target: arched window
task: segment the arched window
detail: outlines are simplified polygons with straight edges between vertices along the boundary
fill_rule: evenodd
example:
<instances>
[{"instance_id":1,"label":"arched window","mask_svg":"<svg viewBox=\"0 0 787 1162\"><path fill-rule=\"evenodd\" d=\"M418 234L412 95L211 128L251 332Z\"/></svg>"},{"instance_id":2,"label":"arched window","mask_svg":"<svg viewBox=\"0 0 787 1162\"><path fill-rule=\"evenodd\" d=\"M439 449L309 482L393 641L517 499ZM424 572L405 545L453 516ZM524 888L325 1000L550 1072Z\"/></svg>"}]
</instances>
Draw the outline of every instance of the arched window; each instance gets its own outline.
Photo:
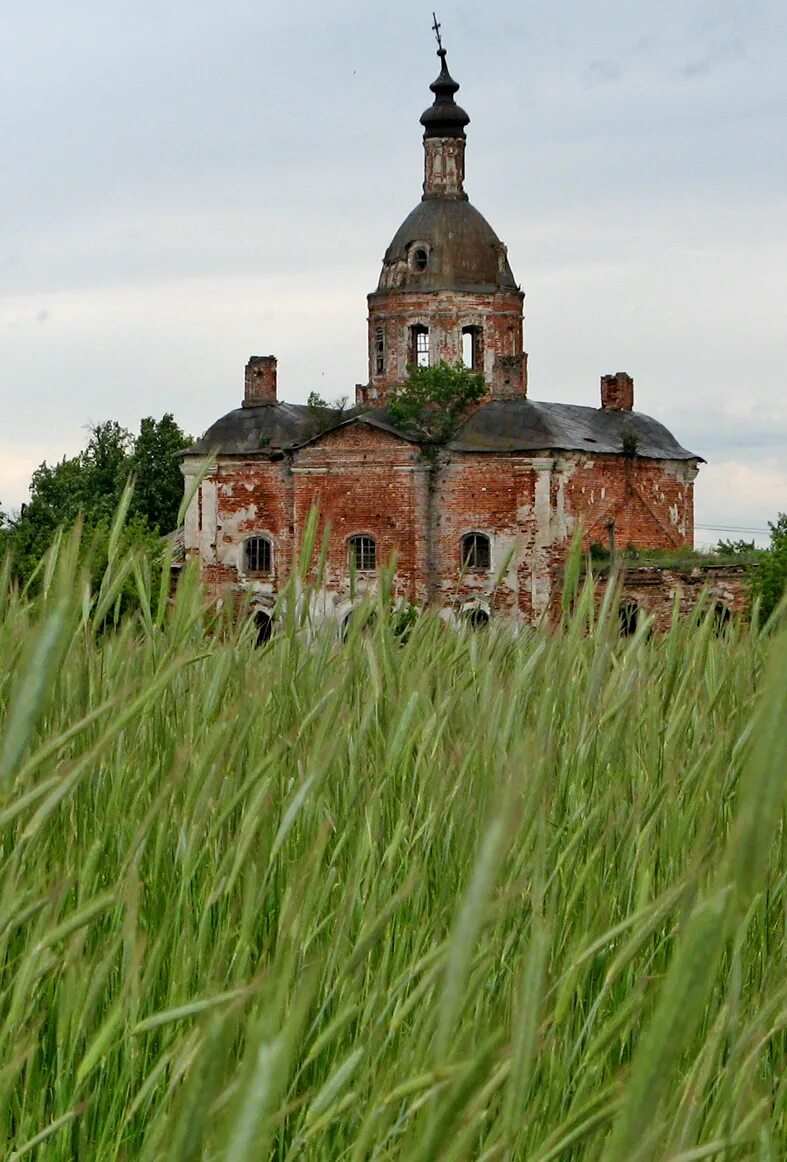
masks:
<instances>
[{"instance_id":1,"label":"arched window","mask_svg":"<svg viewBox=\"0 0 787 1162\"><path fill-rule=\"evenodd\" d=\"M256 646L260 647L269 641L273 632L273 620L269 613L263 610L258 610L254 616L254 620L256 631Z\"/></svg>"},{"instance_id":2,"label":"arched window","mask_svg":"<svg viewBox=\"0 0 787 1162\"><path fill-rule=\"evenodd\" d=\"M468 609L463 612L462 617L470 629L477 630L485 628L490 624L490 616L488 611L481 607L476 606Z\"/></svg>"},{"instance_id":3,"label":"arched window","mask_svg":"<svg viewBox=\"0 0 787 1162\"><path fill-rule=\"evenodd\" d=\"M489 537L481 533L473 532L465 535L462 539L462 568L483 571L488 571L491 567L491 550Z\"/></svg>"},{"instance_id":4,"label":"arched window","mask_svg":"<svg viewBox=\"0 0 787 1162\"><path fill-rule=\"evenodd\" d=\"M373 630L377 621L377 616L375 611L363 606L358 606L350 611L343 619L341 627L341 640L346 641L351 631L356 624L360 624L360 632L367 634Z\"/></svg>"},{"instance_id":5,"label":"arched window","mask_svg":"<svg viewBox=\"0 0 787 1162\"><path fill-rule=\"evenodd\" d=\"M245 570L250 573L270 573L272 569L272 543L268 537L259 536L250 538L245 542L244 551Z\"/></svg>"},{"instance_id":6,"label":"arched window","mask_svg":"<svg viewBox=\"0 0 787 1162\"><path fill-rule=\"evenodd\" d=\"M729 607L721 602L717 602L714 608L713 615L714 631L717 636L721 636L730 628L732 617Z\"/></svg>"},{"instance_id":7,"label":"arched window","mask_svg":"<svg viewBox=\"0 0 787 1162\"><path fill-rule=\"evenodd\" d=\"M378 325L375 329L375 374L379 375L384 373L385 367L385 343L384 328Z\"/></svg>"},{"instance_id":8,"label":"arched window","mask_svg":"<svg viewBox=\"0 0 787 1162\"><path fill-rule=\"evenodd\" d=\"M429 367L429 330L425 325L417 324L410 328L409 358L408 362L419 367Z\"/></svg>"},{"instance_id":9,"label":"arched window","mask_svg":"<svg viewBox=\"0 0 787 1162\"><path fill-rule=\"evenodd\" d=\"M366 534L350 537L349 543L350 559L356 571L374 571L376 567L376 543L374 539Z\"/></svg>"},{"instance_id":10,"label":"arched window","mask_svg":"<svg viewBox=\"0 0 787 1162\"><path fill-rule=\"evenodd\" d=\"M620 606L618 611L619 625L619 633L621 637L626 637L631 636L636 632L639 618L639 607L636 601L624 601Z\"/></svg>"},{"instance_id":11,"label":"arched window","mask_svg":"<svg viewBox=\"0 0 787 1162\"><path fill-rule=\"evenodd\" d=\"M408 247L408 259L410 267L413 271L420 273L424 272L427 268L429 264L429 248L427 244L422 242L415 242Z\"/></svg>"},{"instance_id":12,"label":"arched window","mask_svg":"<svg viewBox=\"0 0 787 1162\"><path fill-rule=\"evenodd\" d=\"M462 360L466 368L473 370L480 370L482 363L481 345L482 329L477 326L467 326L462 329Z\"/></svg>"}]
</instances>

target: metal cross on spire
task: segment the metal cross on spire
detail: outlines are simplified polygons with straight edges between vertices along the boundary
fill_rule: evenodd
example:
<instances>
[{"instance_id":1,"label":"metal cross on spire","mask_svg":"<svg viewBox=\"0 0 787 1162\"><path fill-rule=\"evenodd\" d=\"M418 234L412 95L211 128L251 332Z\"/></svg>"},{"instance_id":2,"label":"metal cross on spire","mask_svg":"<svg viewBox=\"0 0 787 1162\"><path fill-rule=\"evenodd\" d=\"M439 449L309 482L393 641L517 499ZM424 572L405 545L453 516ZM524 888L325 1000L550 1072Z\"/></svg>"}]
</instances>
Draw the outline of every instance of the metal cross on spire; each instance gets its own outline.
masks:
<instances>
[{"instance_id":1,"label":"metal cross on spire","mask_svg":"<svg viewBox=\"0 0 787 1162\"><path fill-rule=\"evenodd\" d=\"M433 30L434 30L438 45L438 50L441 55L444 50L443 49L440 32L441 24L437 20L435 11L433 13Z\"/></svg>"}]
</instances>

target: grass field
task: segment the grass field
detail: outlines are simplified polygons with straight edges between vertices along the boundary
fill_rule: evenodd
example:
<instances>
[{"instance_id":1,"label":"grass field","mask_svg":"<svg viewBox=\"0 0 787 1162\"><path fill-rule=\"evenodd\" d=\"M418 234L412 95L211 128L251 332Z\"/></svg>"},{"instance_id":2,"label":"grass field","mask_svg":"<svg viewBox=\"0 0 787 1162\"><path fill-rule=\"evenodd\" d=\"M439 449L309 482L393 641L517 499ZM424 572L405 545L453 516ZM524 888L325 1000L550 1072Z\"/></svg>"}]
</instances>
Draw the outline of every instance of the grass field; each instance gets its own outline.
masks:
<instances>
[{"instance_id":1,"label":"grass field","mask_svg":"<svg viewBox=\"0 0 787 1162\"><path fill-rule=\"evenodd\" d=\"M205 610L195 578L187 574L173 604L158 600L143 566L113 554L100 593L87 595L72 541L64 540L48 560L42 595L27 598L0 577L0 1157L47 1160L407 1160L783 1160L787 1154L787 833L787 635L741 626L716 638L712 618L620 642L612 600L596 615L585 593L561 632L456 632L424 615L403 641L380 612L366 627L356 617L346 641L300 624L295 601L269 645L255 650L251 625ZM132 585L141 610L111 626L118 593Z\"/></svg>"}]
</instances>

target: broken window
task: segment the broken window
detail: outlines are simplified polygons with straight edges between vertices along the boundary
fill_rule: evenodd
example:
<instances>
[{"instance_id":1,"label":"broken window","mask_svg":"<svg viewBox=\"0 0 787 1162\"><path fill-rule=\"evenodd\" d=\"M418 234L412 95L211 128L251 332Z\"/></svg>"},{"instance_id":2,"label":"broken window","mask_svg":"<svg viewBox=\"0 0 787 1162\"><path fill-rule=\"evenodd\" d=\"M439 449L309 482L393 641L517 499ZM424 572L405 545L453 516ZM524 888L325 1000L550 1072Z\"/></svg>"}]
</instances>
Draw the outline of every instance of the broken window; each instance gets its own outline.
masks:
<instances>
[{"instance_id":1,"label":"broken window","mask_svg":"<svg viewBox=\"0 0 787 1162\"><path fill-rule=\"evenodd\" d=\"M377 326L375 330L375 374L379 375L384 373L385 365L385 353L384 330L383 326Z\"/></svg>"},{"instance_id":2,"label":"broken window","mask_svg":"<svg viewBox=\"0 0 787 1162\"><path fill-rule=\"evenodd\" d=\"M731 625L732 617L730 609L721 602L717 602L714 608L713 617L714 632L718 637L728 631Z\"/></svg>"},{"instance_id":3,"label":"broken window","mask_svg":"<svg viewBox=\"0 0 787 1162\"><path fill-rule=\"evenodd\" d=\"M272 569L272 543L268 537L252 537L245 542L245 559L246 571L252 573L270 573Z\"/></svg>"},{"instance_id":4,"label":"broken window","mask_svg":"<svg viewBox=\"0 0 787 1162\"><path fill-rule=\"evenodd\" d=\"M413 251L413 265L416 270L420 272L426 270L428 263L428 254L425 248L419 247Z\"/></svg>"},{"instance_id":5,"label":"broken window","mask_svg":"<svg viewBox=\"0 0 787 1162\"><path fill-rule=\"evenodd\" d=\"M368 535L360 535L350 538L349 544L351 561L357 571L372 571L376 569L376 541Z\"/></svg>"},{"instance_id":6,"label":"broken window","mask_svg":"<svg viewBox=\"0 0 787 1162\"><path fill-rule=\"evenodd\" d=\"M462 537L462 564L464 569L474 569L488 571L491 567L491 549L489 537L484 534L472 532Z\"/></svg>"},{"instance_id":7,"label":"broken window","mask_svg":"<svg viewBox=\"0 0 787 1162\"><path fill-rule=\"evenodd\" d=\"M639 605L634 601L625 601L620 607L618 612L619 624L619 633L621 637L633 636L637 629L639 617Z\"/></svg>"},{"instance_id":8,"label":"broken window","mask_svg":"<svg viewBox=\"0 0 787 1162\"><path fill-rule=\"evenodd\" d=\"M414 364L419 367L428 367L430 362L429 357L429 332L427 327L419 324L410 328L410 354L409 363Z\"/></svg>"},{"instance_id":9,"label":"broken window","mask_svg":"<svg viewBox=\"0 0 787 1162\"><path fill-rule=\"evenodd\" d=\"M462 360L466 368L473 370L480 370L482 363L481 341L482 329L476 326L467 326L462 329Z\"/></svg>"},{"instance_id":10,"label":"broken window","mask_svg":"<svg viewBox=\"0 0 787 1162\"><path fill-rule=\"evenodd\" d=\"M273 632L273 619L267 612L260 610L254 614L254 621L256 633L256 638L255 643L258 648L269 641Z\"/></svg>"},{"instance_id":11,"label":"broken window","mask_svg":"<svg viewBox=\"0 0 787 1162\"><path fill-rule=\"evenodd\" d=\"M476 630L486 628L489 624L490 620L490 616L487 610L481 607L473 607L464 611L462 615L465 622L471 629Z\"/></svg>"}]
</instances>

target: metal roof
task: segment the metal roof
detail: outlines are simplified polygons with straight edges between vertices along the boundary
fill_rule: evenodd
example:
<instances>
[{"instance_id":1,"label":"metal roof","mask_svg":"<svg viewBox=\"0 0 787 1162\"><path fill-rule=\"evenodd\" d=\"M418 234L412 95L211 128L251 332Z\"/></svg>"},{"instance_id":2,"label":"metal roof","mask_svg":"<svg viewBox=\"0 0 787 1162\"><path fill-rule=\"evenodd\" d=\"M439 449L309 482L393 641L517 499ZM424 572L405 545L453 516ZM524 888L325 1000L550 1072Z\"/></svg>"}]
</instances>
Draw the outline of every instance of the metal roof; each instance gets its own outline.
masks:
<instances>
[{"instance_id":1,"label":"metal roof","mask_svg":"<svg viewBox=\"0 0 787 1162\"><path fill-rule=\"evenodd\" d=\"M648 458L678 460L697 460L702 458L681 446L664 425L651 417L635 411L611 411L578 405L515 399L490 403L476 411L466 422L449 445L452 450L503 452L552 449L604 453L620 453L624 451L624 437L633 444L637 455Z\"/></svg>"},{"instance_id":2,"label":"metal roof","mask_svg":"<svg viewBox=\"0 0 787 1162\"><path fill-rule=\"evenodd\" d=\"M315 410L307 406L280 402L276 404L237 408L222 417L209 427L201 438L183 453L187 455L204 455L212 453L231 455L267 454L289 448L304 442L317 431Z\"/></svg>"},{"instance_id":3,"label":"metal roof","mask_svg":"<svg viewBox=\"0 0 787 1162\"><path fill-rule=\"evenodd\" d=\"M422 292L445 290L487 293L518 288L506 256L505 248L491 226L476 208L464 198L446 198L426 198L414 208L396 232L384 256L378 291L393 289ZM427 267L422 271L413 268L407 258L415 242L426 244L428 252Z\"/></svg>"},{"instance_id":4,"label":"metal roof","mask_svg":"<svg viewBox=\"0 0 787 1162\"><path fill-rule=\"evenodd\" d=\"M478 408L461 427L446 447L457 452L491 453L581 451L590 454L623 454L626 445L644 458L699 461L703 458L681 446L664 425L643 413L597 409L585 406L518 399L493 401ZM187 456L214 454L229 456L267 455L303 446L332 428L358 422L382 429L410 442L416 442L415 433L394 426L385 408L341 412L285 403L273 405L235 409L214 423L196 443L183 452Z\"/></svg>"}]
</instances>

